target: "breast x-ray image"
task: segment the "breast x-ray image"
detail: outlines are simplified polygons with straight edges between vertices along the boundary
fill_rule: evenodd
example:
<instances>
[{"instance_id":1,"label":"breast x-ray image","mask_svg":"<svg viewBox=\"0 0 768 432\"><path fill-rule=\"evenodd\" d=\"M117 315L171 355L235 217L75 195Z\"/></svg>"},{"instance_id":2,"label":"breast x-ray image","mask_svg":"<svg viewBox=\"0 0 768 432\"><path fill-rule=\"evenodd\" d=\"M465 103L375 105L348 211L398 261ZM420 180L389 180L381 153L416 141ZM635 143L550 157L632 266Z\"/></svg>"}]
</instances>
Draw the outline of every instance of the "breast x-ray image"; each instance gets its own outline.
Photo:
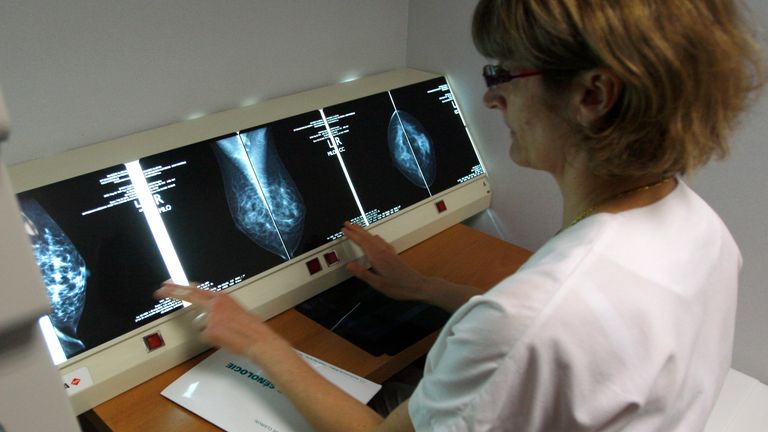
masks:
<instances>
[{"instance_id":1,"label":"breast x-ray image","mask_svg":"<svg viewBox=\"0 0 768 432\"><path fill-rule=\"evenodd\" d=\"M150 193L170 245L157 240L143 209L129 175L123 163L18 193L26 228L51 302L50 322L67 359L133 331L181 307L156 301L151 295L171 273L162 253L172 251L187 278L214 292L227 289L321 248L342 237L340 228L345 220L365 226L393 216L484 172L445 78L436 78L274 120L228 131L137 159ZM364 318L349 323L368 323Z\"/></svg>"},{"instance_id":2,"label":"breast x-ray image","mask_svg":"<svg viewBox=\"0 0 768 432\"><path fill-rule=\"evenodd\" d=\"M77 329L82 315L85 302L88 270L84 260L67 235L39 204L34 199L21 199L20 203L24 225L30 240L50 301L52 312L49 317L66 356L82 351L84 344L77 336Z\"/></svg>"},{"instance_id":3,"label":"breast x-ray image","mask_svg":"<svg viewBox=\"0 0 768 432\"><path fill-rule=\"evenodd\" d=\"M286 259L291 258L300 243L303 231L306 208L294 181L282 162L266 126L251 131L234 135L217 141L215 153L220 165L230 212L239 229L253 241L268 250Z\"/></svg>"},{"instance_id":4,"label":"breast x-ray image","mask_svg":"<svg viewBox=\"0 0 768 432\"><path fill-rule=\"evenodd\" d=\"M390 90L389 93L396 111L392 114L391 127L389 132L393 158L404 155L398 162L404 175L414 172L413 168L417 163L432 196L455 186L483 174L484 170L478 159L452 91L444 77L426 81ZM411 147L413 153L408 160L408 154L402 151L407 142ZM400 130L396 129L396 118L399 118ZM409 179L417 179L411 173Z\"/></svg>"},{"instance_id":5,"label":"breast x-ray image","mask_svg":"<svg viewBox=\"0 0 768 432\"><path fill-rule=\"evenodd\" d=\"M407 179L417 186L425 188L433 184L437 170L434 145L429 135L418 119L403 110L395 110L390 118L387 136L389 146L390 156L395 166Z\"/></svg>"}]
</instances>

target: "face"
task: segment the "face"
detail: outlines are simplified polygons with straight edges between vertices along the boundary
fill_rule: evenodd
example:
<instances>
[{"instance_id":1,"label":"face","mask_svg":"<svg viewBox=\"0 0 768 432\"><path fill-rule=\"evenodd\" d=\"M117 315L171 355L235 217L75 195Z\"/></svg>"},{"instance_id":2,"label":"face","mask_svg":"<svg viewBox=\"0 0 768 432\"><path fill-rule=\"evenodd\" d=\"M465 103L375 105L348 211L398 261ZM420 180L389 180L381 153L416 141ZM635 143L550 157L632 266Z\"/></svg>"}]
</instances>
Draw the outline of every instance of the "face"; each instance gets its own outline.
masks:
<instances>
[{"instance_id":1,"label":"face","mask_svg":"<svg viewBox=\"0 0 768 432\"><path fill-rule=\"evenodd\" d=\"M558 176L562 171L565 163L565 149L572 135L567 133L568 127L561 115L555 113L555 109L545 104L546 98L551 96L546 93L541 81L541 76L529 76L497 85L487 90L483 98L485 105L490 108L499 110L506 125L509 129L511 142L509 152L511 159L518 165L546 171Z\"/></svg>"}]
</instances>

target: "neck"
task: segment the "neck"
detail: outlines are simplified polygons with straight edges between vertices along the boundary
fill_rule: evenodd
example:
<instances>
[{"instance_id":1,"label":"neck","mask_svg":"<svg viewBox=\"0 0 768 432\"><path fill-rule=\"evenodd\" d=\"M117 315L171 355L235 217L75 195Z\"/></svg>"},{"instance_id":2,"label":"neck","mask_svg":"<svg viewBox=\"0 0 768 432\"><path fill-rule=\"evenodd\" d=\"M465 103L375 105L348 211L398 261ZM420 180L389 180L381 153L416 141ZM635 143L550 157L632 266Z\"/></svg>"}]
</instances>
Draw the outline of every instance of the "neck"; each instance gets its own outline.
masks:
<instances>
[{"instance_id":1,"label":"neck","mask_svg":"<svg viewBox=\"0 0 768 432\"><path fill-rule=\"evenodd\" d=\"M565 169L561 175L556 177L563 199L563 212L561 230L592 214L604 212L616 213L652 204L662 199L676 187L676 181L664 181L660 176L645 176L634 178L613 178L607 179L595 176L586 170L573 166Z\"/></svg>"}]
</instances>

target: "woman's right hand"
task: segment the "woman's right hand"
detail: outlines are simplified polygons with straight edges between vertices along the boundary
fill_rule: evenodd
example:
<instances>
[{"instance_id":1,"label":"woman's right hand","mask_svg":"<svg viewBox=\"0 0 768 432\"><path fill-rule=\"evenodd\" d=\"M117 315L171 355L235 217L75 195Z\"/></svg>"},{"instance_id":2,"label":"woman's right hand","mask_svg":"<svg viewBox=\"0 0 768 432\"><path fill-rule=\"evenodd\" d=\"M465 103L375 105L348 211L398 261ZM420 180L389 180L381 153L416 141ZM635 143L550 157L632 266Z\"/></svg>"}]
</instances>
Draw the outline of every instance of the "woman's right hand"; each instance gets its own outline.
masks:
<instances>
[{"instance_id":1,"label":"woman's right hand","mask_svg":"<svg viewBox=\"0 0 768 432\"><path fill-rule=\"evenodd\" d=\"M348 271L388 297L398 300L410 300L427 301L427 289L430 278L423 275L405 263L398 255L393 247L378 235L373 235L361 227L345 221L342 233L362 249L372 266L372 271L367 269L356 261L348 263L346 267Z\"/></svg>"},{"instance_id":2,"label":"woman's right hand","mask_svg":"<svg viewBox=\"0 0 768 432\"><path fill-rule=\"evenodd\" d=\"M199 323L202 337L212 344L227 349L235 354L245 356L251 360L263 366L263 361L268 361L269 356L288 352L292 355L292 350L287 342L269 327L258 317L250 313L240 304L228 294L223 292L213 292L190 286L177 285L167 281L154 294L156 298L174 298L191 303L202 312L198 317L204 317L203 322Z\"/></svg>"}]
</instances>

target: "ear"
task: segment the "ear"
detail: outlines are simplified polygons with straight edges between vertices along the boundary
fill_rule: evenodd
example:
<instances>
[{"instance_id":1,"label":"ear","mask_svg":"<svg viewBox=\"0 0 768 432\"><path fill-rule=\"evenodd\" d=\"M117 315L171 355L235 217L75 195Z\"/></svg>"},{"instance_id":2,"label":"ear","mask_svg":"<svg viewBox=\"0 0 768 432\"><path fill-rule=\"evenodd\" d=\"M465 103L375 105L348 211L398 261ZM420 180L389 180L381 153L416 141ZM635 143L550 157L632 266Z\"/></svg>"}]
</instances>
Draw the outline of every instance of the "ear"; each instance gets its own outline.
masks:
<instances>
[{"instance_id":1,"label":"ear","mask_svg":"<svg viewBox=\"0 0 768 432\"><path fill-rule=\"evenodd\" d=\"M579 124L586 126L592 125L598 121L612 109L616 103L622 91L623 85L622 81L610 70L606 68L597 68L583 72L576 80L574 88L576 105L576 119Z\"/></svg>"}]
</instances>

